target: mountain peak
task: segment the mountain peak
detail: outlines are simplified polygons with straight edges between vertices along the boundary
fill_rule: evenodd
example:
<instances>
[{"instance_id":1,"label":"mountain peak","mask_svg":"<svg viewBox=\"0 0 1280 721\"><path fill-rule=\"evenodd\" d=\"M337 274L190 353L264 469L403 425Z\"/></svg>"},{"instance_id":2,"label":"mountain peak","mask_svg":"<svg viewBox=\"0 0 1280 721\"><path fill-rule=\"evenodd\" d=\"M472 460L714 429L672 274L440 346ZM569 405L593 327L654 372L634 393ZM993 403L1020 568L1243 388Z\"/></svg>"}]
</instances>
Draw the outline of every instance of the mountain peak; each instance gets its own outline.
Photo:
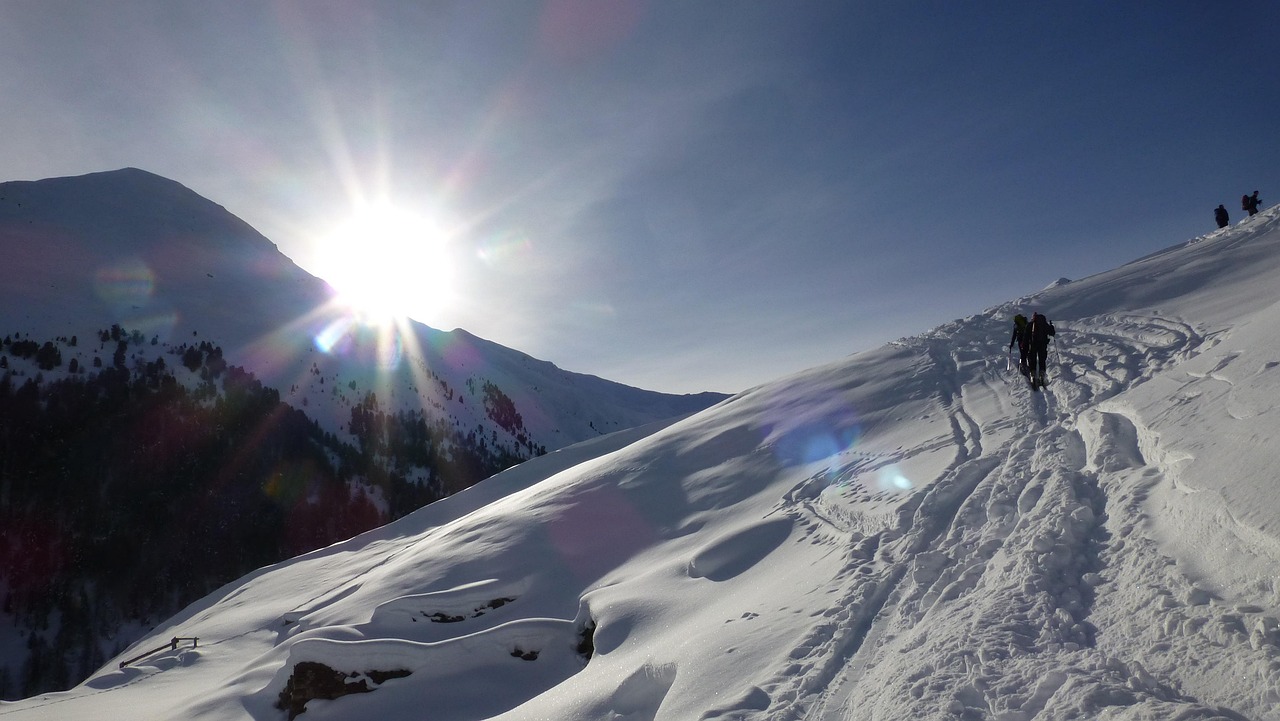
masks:
<instances>
[{"instance_id":1,"label":"mountain peak","mask_svg":"<svg viewBox=\"0 0 1280 721\"><path fill-rule=\"evenodd\" d=\"M10 181L0 183L0 198L10 192L33 193L40 196L51 196L68 195L83 199L103 194L116 198L138 196L144 197L162 194L170 201L185 196L187 200L198 199L206 203L211 203L177 181L136 167L126 167L120 169L96 172L74 176L64 176L31 181Z\"/></svg>"},{"instance_id":2,"label":"mountain peak","mask_svg":"<svg viewBox=\"0 0 1280 721\"><path fill-rule=\"evenodd\" d=\"M293 265L272 243L230 212L175 181L133 167L84 175L0 184L0 251L18 267L18 280L0 288L0 322L41 335L84 333L117 323L164 337L200 330L234 346L245 343L300 316L329 298L327 285Z\"/></svg>"},{"instance_id":3,"label":"mountain peak","mask_svg":"<svg viewBox=\"0 0 1280 721\"><path fill-rule=\"evenodd\" d=\"M266 238L222 207L175 181L138 168L128 167L86 175L0 184L0 252L16 267L15 280L0 286L0 327L46 338L88 334L115 325L164 341L210 340L224 346L231 362L248 366L266 381L292 386L314 367L345 369L360 388L370 388L378 365L372 341L332 341L333 329L352 328L351 320L331 304L332 292L326 283L297 267ZM442 388L484 387L482 380L491 382L491 404L501 388L525 411L527 439L550 449L633 425L699 410L723 396L681 397L638 389L561 369L457 328L446 334L414 322L404 345L417 348L423 357L410 360L428 369ZM455 417L484 425L487 409L483 402L450 411ZM417 403L433 384L406 378L405 385L420 391L397 394L404 407ZM470 347L469 353L449 352L446 339ZM346 406L325 422L326 427L338 426Z\"/></svg>"}]
</instances>

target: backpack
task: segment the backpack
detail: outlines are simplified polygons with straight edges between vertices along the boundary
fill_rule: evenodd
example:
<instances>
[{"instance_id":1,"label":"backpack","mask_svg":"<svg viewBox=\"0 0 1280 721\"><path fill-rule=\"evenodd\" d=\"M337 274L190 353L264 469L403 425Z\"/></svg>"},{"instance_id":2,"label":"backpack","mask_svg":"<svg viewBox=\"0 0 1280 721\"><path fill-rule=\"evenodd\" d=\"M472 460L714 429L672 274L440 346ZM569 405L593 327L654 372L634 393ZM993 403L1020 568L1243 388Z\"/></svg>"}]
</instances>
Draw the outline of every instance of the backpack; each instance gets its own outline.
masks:
<instances>
[{"instance_id":1,"label":"backpack","mask_svg":"<svg viewBox=\"0 0 1280 721\"><path fill-rule=\"evenodd\" d=\"M1043 315L1039 313L1034 313L1030 323L1029 330L1030 340L1034 346L1042 346L1047 345L1049 337L1055 335L1055 330L1051 322Z\"/></svg>"}]
</instances>

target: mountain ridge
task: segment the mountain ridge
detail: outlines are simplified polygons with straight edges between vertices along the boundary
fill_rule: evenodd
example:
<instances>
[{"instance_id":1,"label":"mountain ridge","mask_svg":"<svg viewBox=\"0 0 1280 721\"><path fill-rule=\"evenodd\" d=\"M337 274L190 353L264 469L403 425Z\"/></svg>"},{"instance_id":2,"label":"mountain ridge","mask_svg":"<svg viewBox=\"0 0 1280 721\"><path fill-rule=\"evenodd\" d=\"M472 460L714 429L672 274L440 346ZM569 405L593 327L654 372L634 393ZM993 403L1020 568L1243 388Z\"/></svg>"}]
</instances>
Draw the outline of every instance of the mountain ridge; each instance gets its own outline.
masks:
<instances>
[{"instance_id":1,"label":"mountain ridge","mask_svg":"<svg viewBox=\"0 0 1280 721\"><path fill-rule=\"evenodd\" d=\"M363 378L367 389L385 364L376 334L362 331L328 303L334 295L325 283L294 265L276 246L226 209L173 181L140 169L128 168L74 177L0 183L0 252L17 264L17 275L26 281L0 288L0 328L42 338L89 334L114 324L169 343L211 340L225 348L228 359L251 369L270 384L286 387L298 383L314 365L333 371L333 380L346 385L351 375ZM560 389L573 394L572 385L585 381L593 391L571 405L589 408L593 397L611 398L610 413L623 413L627 423L642 423L699 409L727 396L713 393L676 395L645 391L547 364L539 375L558 378ZM447 370L444 350L459 343L501 362L502 368L515 375L530 357L462 330L442 331L411 321L410 331L394 339L393 361L405 365L420 348L438 374ZM622 427L605 416L574 420L582 411L573 411L534 430L539 444L554 448ZM469 374L458 372L446 378L454 388L463 385ZM342 418L317 418L331 431L339 431ZM494 380L504 387L523 384L511 378ZM526 415L546 411L517 404ZM335 349L341 342L350 353L345 359ZM642 414L627 409L636 403L647 409ZM337 339L320 342L327 331ZM406 394L401 409L413 404Z\"/></svg>"}]
</instances>

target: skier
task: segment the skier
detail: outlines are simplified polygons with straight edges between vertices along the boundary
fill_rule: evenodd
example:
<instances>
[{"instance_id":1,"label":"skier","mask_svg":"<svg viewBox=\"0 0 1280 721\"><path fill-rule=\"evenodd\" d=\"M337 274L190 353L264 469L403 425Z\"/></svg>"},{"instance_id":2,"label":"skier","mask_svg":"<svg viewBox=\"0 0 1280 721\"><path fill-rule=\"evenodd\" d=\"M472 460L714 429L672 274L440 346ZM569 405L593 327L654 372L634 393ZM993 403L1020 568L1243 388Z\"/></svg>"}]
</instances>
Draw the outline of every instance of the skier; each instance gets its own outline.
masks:
<instances>
[{"instance_id":1,"label":"skier","mask_svg":"<svg viewBox=\"0 0 1280 721\"><path fill-rule=\"evenodd\" d=\"M1014 326L1009 345L1010 350L1017 343L1019 351L1019 371L1024 376L1029 376L1030 371L1028 365L1028 355L1030 340L1029 334L1027 330L1027 320L1025 316L1021 314L1014 315Z\"/></svg>"},{"instance_id":2,"label":"skier","mask_svg":"<svg viewBox=\"0 0 1280 721\"><path fill-rule=\"evenodd\" d=\"M1215 219L1219 228L1225 228L1229 223L1228 213L1223 204L1220 204L1215 210Z\"/></svg>"},{"instance_id":3,"label":"skier","mask_svg":"<svg viewBox=\"0 0 1280 721\"><path fill-rule=\"evenodd\" d=\"M1248 207L1246 208L1250 216L1254 215L1259 211L1261 202L1259 198L1259 191L1255 190L1251 196L1248 196Z\"/></svg>"},{"instance_id":4,"label":"skier","mask_svg":"<svg viewBox=\"0 0 1280 721\"><path fill-rule=\"evenodd\" d=\"M1027 333L1032 354L1031 359L1030 378L1033 389L1041 388L1046 385L1046 364L1049 339L1057 333L1053 325L1042 313L1035 312L1028 326Z\"/></svg>"}]
</instances>

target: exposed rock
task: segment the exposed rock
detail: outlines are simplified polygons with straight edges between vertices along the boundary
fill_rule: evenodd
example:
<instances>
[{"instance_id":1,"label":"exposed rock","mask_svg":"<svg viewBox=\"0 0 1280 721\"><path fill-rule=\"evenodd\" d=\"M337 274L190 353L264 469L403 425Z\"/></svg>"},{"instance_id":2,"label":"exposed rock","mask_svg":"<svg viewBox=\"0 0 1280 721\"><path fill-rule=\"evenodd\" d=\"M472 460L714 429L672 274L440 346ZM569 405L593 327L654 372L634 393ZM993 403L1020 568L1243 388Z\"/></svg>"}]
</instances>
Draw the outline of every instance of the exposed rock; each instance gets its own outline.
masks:
<instances>
[{"instance_id":1,"label":"exposed rock","mask_svg":"<svg viewBox=\"0 0 1280 721\"><path fill-rule=\"evenodd\" d=\"M304 712L307 702L313 699L333 700L349 694L370 692L389 679L409 676L411 671L403 669L384 671L374 670L361 673L357 672L345 673L335 670L322 663L306 661L297 664L280 695L275 707L287 711L290 721Z\"/></svg>"}]
</instances>

